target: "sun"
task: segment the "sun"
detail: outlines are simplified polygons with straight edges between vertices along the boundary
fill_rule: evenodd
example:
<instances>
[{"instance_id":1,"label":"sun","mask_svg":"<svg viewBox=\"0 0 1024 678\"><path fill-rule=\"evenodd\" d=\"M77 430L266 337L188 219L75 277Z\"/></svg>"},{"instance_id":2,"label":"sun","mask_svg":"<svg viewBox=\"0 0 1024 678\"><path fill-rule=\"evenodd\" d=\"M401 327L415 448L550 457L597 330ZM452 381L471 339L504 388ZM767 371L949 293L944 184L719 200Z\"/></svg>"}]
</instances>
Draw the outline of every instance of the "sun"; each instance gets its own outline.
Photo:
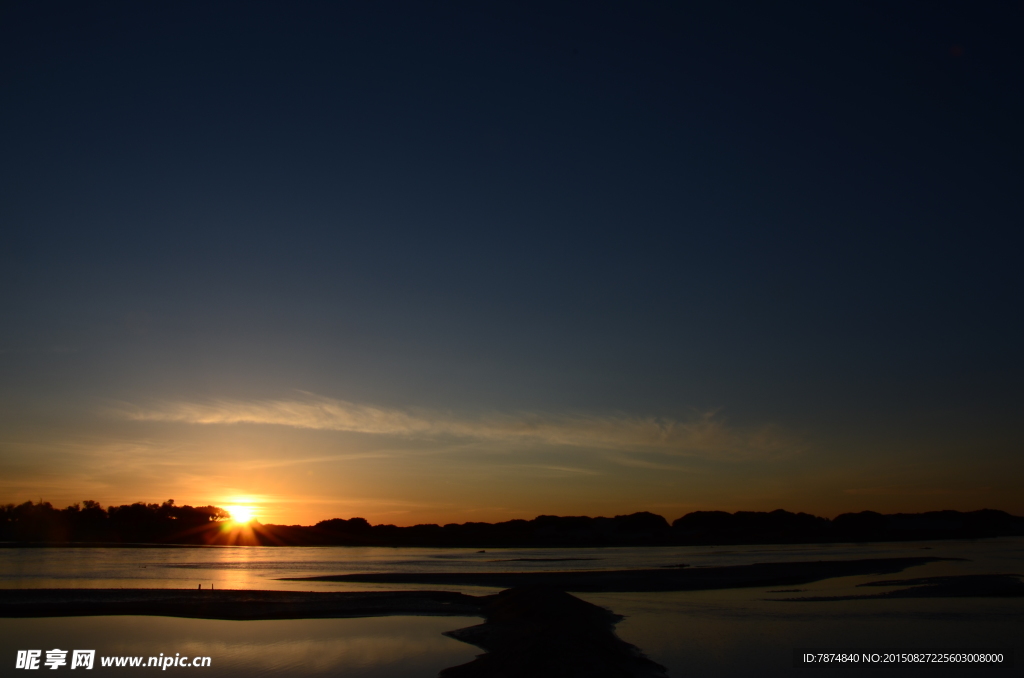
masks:
<instances>
[{"instance_id":1,"label":"sun","mask_svg":"<svg viewBox=\"0 0 1024 678\"><path fill-rule=\"evenodd\" d=\"M253 507L243 506L230 507L229 513L230 513L232 522L239 524L243 524L251 522L254 518Z\"/></svg>"}]
</instances>

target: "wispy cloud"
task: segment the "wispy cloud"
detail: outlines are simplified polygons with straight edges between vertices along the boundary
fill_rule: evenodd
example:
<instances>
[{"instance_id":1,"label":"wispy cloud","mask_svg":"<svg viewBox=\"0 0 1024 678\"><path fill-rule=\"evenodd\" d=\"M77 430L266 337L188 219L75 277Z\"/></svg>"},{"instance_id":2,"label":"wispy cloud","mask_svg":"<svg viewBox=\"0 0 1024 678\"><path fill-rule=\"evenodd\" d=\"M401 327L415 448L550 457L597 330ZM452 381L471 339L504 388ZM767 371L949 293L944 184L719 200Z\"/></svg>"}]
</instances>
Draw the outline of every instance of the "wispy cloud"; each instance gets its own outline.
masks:
<instances>
[{"instance_id":1,"label":"wispy cloud","mask_svg":"<svg viewBox=\"0 0 1024 678\"><path fill-rule=\"evenodd\" d=\"M888 486L845 489L843 494L854 495L902 496L900 497L911 496L950 495L968 494L989 489L990 488L959 489L936 488L896 485Z\"/></svg>"},{"instance_id":2,"label":"wispy cloud","mask_svg":"<svg viewBox=\"0 0 1024 678\"><path fill-rule=\"evenodd\" d=\"M506 465L502 466L506 473L521 472L532 473L538 471L545 472L545 476L553 474L558 475L604 475L603 471L585 468L537 464L517 464L515 465Z\"/></svg>"},{"instance_id":3,"label":"wispy cloud","mask_svg":"<svg viewBox=\"0 0 1024 678\"><path fill-rule=\"evenodd\" d=\"M612 453L607 456L608 460L616 464L623 466L646 469L690 473L696 473L694 469L689 467L652 461L620 453Z\"/></svg>"},{"instance_id":4,"label":"wispy cloud","mask_svg":"<svg viewBox=\"0 0 1024 678\"><path fill-rule=\"evenodd\" d=\"M208 425L256 424L424 439L453 439L640 452L732 459L770 458L787 456L799 450L798 442L775 427L768 426L745 431L728 425L712 412L686 420L624 415L551 415L532 413L494 413L477 417L462 417L448 412L417 409L405 410L370 406L301 392L299 398L249 401L225 399L198 402L166 401L147 406L123 404L110 409L115 416L140 421L153 421Z\"/></svg>"}]
</instances>

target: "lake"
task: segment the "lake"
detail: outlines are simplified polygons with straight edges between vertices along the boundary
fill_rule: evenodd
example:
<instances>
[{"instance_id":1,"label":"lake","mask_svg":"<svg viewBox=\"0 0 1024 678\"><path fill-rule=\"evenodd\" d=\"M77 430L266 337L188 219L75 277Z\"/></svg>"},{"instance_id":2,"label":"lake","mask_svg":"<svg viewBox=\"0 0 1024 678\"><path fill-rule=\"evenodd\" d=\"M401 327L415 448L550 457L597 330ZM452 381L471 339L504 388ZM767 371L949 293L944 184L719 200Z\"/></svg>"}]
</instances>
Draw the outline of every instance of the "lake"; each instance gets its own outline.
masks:
<instances>
[{"instance_id":1,"label":"lake","mask_svg":"<svg viewBox=\"0 0 1024 678\"><path fill-rule=\"evenodd\" d=\"M277 578L367 572L494 571L633 569L687 564L693 567L793 561L920 556L959 558L964 560L929 563L894 575L843 577L795 587L801 591L778 593L765 588L659 593L590 593L577 596L627 616L617 627L618 635L667 667L671 676L896 675L1018 675L1024 624L1024 599L963 598L792 602L781 599L801 596L864 594L855 585L876 580L974 573L1024 573L1024 537L992 540L820 545L501 549L460 549L332 547L80 548L0 548L0 588L214 588L323 591L415 589L420 586L282 581ZM47 619L0 619L0 661L13 668L18 649L95 649L98 656L210 656L211 663L202 676L334 675L379 678L398 676L435 676L440 669L469 661L482 650L440 635L445 631L481 622L477 617L399 617L271 621L228 621L141 617L90 617ZM793 648L834 648L1014 649L1018 667L964 666L893 667L838 665L793 668ZM480 587L436 587L477 595L496 591ZM96 667L98 673L125 674L143 669Z\"/></svg>"}]
</instances>

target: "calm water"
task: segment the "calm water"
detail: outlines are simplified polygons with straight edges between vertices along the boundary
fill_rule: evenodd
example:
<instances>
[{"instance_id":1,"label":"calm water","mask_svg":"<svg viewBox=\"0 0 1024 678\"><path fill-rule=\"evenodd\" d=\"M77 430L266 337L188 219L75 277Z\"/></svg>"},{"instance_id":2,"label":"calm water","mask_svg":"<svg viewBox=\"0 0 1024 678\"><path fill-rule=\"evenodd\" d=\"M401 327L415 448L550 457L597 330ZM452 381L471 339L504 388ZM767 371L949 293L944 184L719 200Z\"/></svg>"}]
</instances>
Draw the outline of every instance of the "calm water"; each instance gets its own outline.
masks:
<instances>
[{"instance_id":1,"label":"calm water","mask_svg":"<svg viewBox=\"0 0 1024 678\"><path fill-rule=\"evenodd\" d=\"M642 594L578 594L628 617L617 628L620 636L669 669L672 676L893 675L976 675L977 667L932 667L920 669L849 666L793 668L792 649L798 647L893 648L1001 647L1015 649L1018 666L992 675L1023 675L1024 599L939 599L794 603L778 599L802 595L840 595L866 592L855 585L880 579L975 573L1024 573L1024 537L995 540L850 545L571 549L442 549L315 547L297 548L245 547L122 549L0 549L0 588L162 588L236 588L293 590L376 590L420 587L313 582L284 582L276 578L359 572L437 571L503 571L642 568L687 563L693 567L768 562L928 555L967 559L914 567L898 575L844 577L798 587L801 593L773 593L768 589ZM442 636L440 632L480 622L475 618L393 617L389 618L244 622L135 617L96 617L60 619L0 620L0 661L13 667L17 649L86 648L103 655L151 655L179 653L212 657L212 667L201 671L208 676L265 675L432 676L445 667L469 661L480 650ZM475 595L494 590L475 587L447 587ZM134 673L142 669L97 669L98 673ZM561 562L536 562L522 558L572 558Z\"/></svg>"},{"instance_id":2,"label":"calm water","mask_svg":"<svg viewBox=\"0 0 1024 678\"><path fill-rule=\"evenodd\" d=\"M166 672L212 678L278 676L348 676L364 678L433 677L442 668L469 662L481 650L441 635L444 631L480 623L480 618L446 617L381 617L361 619L324 619L276 621L231 621L125 616L40 619L0 620L1 676L22 673L14 670L17 649L60 649L95 649L99 655L146 657L163 655L212 658L209 667L167 667ZM152 674L156 668L104 668L97 665L92 672L99 675ZM56 670L69 671L69 664Z\"/></svg>"}]
</instances>

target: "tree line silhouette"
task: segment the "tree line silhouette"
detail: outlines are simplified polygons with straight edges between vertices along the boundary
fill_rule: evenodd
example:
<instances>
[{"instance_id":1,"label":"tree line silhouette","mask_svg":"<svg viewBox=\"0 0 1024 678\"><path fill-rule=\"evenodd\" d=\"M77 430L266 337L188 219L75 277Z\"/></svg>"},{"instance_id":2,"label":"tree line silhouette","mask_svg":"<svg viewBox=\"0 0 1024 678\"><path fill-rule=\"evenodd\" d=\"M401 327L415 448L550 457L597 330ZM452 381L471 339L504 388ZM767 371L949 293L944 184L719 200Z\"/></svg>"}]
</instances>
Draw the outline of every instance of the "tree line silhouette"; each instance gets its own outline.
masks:
<instances>
[{"instance_id":1,"label":"tree line silhouette","mask_svg":"<svg viewBox=\"0 0 1024 678\"><path fill-rule=\"evenodd\" d=\"M0 506L0 541L29 542L53 542L194 543L206 543L204 537L217 523L229 519L227 510L212 506L197 507L176 506L172 498L160 504L135 503L130 505L114 506L105 509L97 502L89 500L71 505L64 509L56 509L48 502L26 502L20 505L9 504Z\"/></svg>"},{"instance_id":2,"label":"tree line silhouette","mask_svg":"<svg viewBox=\"0 0 1024 678\"><path fill-rule=\"evenodd\" d=\"M0 505L0 541L8 545L81 544L196 544L419 546L482 547L676 545L810 543L887 541L1024 536L1024 519L991 508L972 512L940 511L916 514L882 514L871 511L843 514L833 519L786 511L752 512L695 511L669 524L664 517L647 512L607 517L541 515L531 520L519 519L496 523L426 524L412 526L372 525L362 518L324 520L312 526L231 523L227 510L213 506L178 506L171 499L160 504L138 503L106 508L90 500L60 510L45 502Z\"/></svg>"}]
</instances>

